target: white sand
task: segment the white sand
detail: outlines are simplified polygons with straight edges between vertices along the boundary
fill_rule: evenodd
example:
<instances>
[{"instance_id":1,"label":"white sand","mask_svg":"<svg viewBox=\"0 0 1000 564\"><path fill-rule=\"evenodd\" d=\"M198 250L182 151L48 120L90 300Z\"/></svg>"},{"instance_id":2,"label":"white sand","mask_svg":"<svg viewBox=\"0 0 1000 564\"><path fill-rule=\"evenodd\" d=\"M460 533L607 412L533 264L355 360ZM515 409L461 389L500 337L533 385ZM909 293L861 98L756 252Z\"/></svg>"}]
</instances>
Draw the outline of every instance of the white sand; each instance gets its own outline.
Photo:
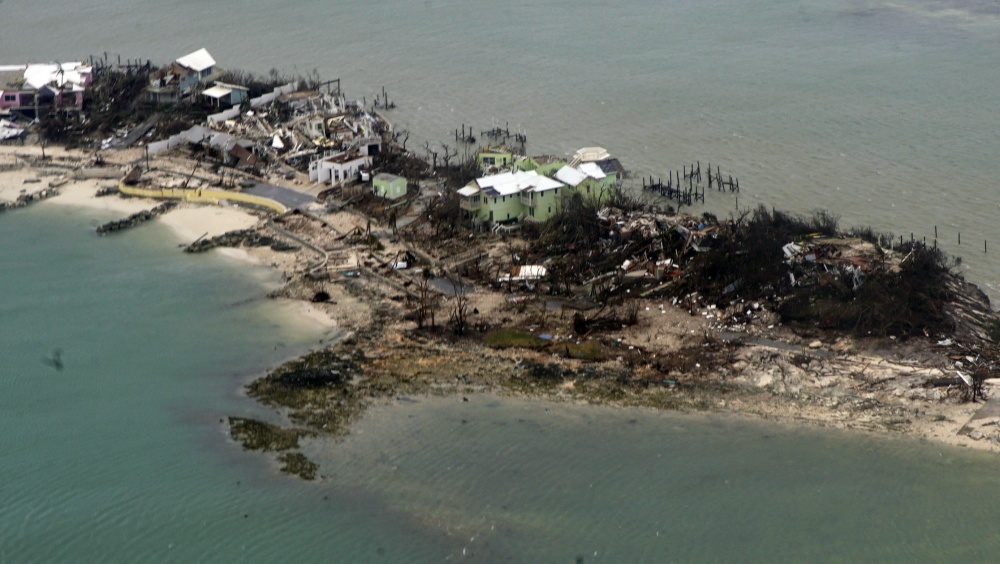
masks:
<instances>
[{"instance_id":1,"label":"white sand","mask_svg":"<svg viewBox=\"0 0 1000 564\"><path fill-rule=\"evenodd\" d=\"M190 243L203 236L212 237L231 231L254 227L259 221L258 217L237 208L210 206L199 206L185 204L157 218L173 230L185 243Z\"/></svg>"},{"instance_id":2,"label":"white sand","mask_svg":"<svg viewBox=\"0 0 1000 564\"><path fill-rule=\"evenodd\" d=\"M71 181L59 188L61 194L41 202L50 204L72 206L83 208L111 211L118 213L123 217L145 210L150 210L160 203L152 199L132 198L125 199L115 195L96 197L95 193L100 187L114 184L114 180L104 180L93 180Z\"/></svg>"},{"instance_id":3,"label":"white sand","mask_svg":"<svg viewBox=\"0 0 1000 564\"><path fill-rule=\"evenodd\" d=\"M14 202L23 191L27 193L34 193L44 188L48 187L48 179L42 178L40 183L25 183L25 179L31 179L38 178L37 174L32 169L25 167L0 173L0 201L10 202Z\"/></svg>"}]
</instances>

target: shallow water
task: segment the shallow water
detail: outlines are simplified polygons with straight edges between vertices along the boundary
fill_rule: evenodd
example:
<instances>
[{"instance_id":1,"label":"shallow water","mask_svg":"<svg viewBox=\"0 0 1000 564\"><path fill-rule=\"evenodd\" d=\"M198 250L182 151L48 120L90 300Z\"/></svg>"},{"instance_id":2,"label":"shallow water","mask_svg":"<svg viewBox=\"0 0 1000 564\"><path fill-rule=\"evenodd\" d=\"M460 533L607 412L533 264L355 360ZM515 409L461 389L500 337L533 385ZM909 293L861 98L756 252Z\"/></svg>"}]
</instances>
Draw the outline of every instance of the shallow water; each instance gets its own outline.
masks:
<instances>
[{"instance_id":1,"label":"shallow water","mask_svg":"<svg viewBox=\"0 0 1000 564\"><path fill-rule=\"evenodd\" d=\"M279 475L265 457L245 453L229 439L221 419L230 415L268 416L268 412L241 395L241 384L267 367L328 337L318 329L286 320L263 295L278 282L271 272L217 256L184 256L168 229L151 224L119 235L98 238L93 227L105 219L90 212L40 204L30 209L5 213L0 220L0 289L0 430L0 562L113 561L178 561L312 558L335 551L351 561L381 551L397 555L422 554L436 546L433 535L413 536L405 523L387 519L358 495L340 495L335 504L317 497L314 490ZM49 362L55 349L61 349L62 369L57 371Z\"/></svg>"},{"instance_id":2,"label":"shallow water","mask_svg":"<svg viewBox=\"0 0 1000 564\"><path fill-rule=\"evenodd\" d=\"M459 398L418 398L373 410L342 445L316 444L307 449L335 478L338 487L377 492L382 503L417 522L446 533L454 557L464 554L485 561L571 561L581 556L588 561L976 561L990 559L1000 540L991 523L999 511L1000 491L994 455L908 440L894 440L853 433L796 428L714 415L665 413L506 399L490 396L470 396L468 403Z\"/></svg>"}]
</instances>

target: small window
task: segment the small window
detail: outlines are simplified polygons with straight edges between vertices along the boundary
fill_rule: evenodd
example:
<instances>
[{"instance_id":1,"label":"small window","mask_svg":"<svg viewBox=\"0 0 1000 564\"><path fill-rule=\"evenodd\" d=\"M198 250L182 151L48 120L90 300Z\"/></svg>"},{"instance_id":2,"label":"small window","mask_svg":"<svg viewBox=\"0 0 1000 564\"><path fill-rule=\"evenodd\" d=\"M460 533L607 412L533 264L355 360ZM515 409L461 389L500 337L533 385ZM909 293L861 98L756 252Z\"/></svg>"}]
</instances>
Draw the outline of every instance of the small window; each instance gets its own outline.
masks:
<instances>
[{"instance_id":1,"label":"small window","mask_svg":"<svg viewBox=\"0 0 1000 564\"><path fill-rule=\"evenodd\" d=\"M4 97L4 101L7 102L15 102L17 97L16 94L5 94Z\"/></svg>"}]
</instances>

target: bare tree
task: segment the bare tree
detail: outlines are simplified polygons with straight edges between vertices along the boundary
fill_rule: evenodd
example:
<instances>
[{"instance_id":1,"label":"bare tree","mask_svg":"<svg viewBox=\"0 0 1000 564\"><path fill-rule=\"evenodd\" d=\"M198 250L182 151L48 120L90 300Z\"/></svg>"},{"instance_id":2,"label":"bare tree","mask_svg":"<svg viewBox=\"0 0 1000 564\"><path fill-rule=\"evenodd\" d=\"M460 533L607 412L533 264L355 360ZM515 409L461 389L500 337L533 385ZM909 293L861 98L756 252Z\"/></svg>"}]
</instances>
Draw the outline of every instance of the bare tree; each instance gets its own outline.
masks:
<instances>
[{"instance_id":1,"label":"bare tree","mask_svg":"<svg viewBox=\"0 0 1000 564\"><path fill-rule=\"evenodd\" d=\"M429 142L425 142L424 147L428 154L428 156L432 161L432 171L437 169L438 153L432 150Z\"/></svg>"},{"instance_id":2,"label":"bare tree","mask_svg":"<svg viewBox=\"0 0 1000 564\"><path fill-rule=\"evenodd\" d=\"M440 143L443 151L442 160L444 168L450 168L451 166L450 162L452 158L456 157L458 153L457 149L452 149L449 145L445 143Z\"/></svg>"},{"instance_id":3,"label":"bare tree","mask_svg":"<svg viewBox=\"0 0 1000 564\"><path fill-rule=\"evenodd\" d=\"M406 149L406 144L410 136L410 132L406 129L401 129L392 132L392 141L400 145L401 148L405 153Z\"/></svg>"},{"instance_id":4,"label":"bare tree","mask_svg":"<svg viewBox=\"0 0 1000 564\"><path fill-rule=\"evenodd\" d=\"M453 307L450 314L449 321L450 328L458 335L464 335L468 327L469 305L469 299L466 286L456 277L448 273L447 278L453 289Z\"/></svg>"},{"instance_id":5,"label":"bare tree","mask_svg":"<svg viewBox=\"0 0 1000 564\"><path fill-rule=\"evenodd\" d=\"M424 268L422 274L418 280L417 285L418 302L415 314L415 319L417 323L418 329L424 329L429 317L431 327L435 326L434 319L434 311L435 305L432 292L430 288L430 282L432 278L432 271L428 268Z\"/></svg>"}]
</instances>

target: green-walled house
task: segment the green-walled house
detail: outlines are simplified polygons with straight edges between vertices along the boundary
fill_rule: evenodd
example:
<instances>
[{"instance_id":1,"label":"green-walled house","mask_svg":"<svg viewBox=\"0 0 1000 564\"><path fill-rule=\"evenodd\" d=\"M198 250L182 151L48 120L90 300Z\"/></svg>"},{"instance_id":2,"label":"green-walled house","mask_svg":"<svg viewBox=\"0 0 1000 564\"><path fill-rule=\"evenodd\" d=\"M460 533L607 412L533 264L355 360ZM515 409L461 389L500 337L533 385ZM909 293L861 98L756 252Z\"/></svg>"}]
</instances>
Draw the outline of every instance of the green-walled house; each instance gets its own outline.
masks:
<instances>
[{"instance_id":1,"label":"green-walled house","mask_svg":"<svg viewBox=\"0 0 1000 564\"><path fill-rule=\"evenodd\" d=\"M477 164L481 171L486 171L493 167L500 169L506 168L512 165L514 160L513 152L505 146L485 146L479 148L476 156Z\"/></svg>"},{"instance_id":2,"label":"green-walled house","mask_svg":"<svg viewBox=\"0 0 1000 564\"><path fill-rule=\"evenodd\" d=\"M407 189L407 182L406 178L386 173L378 173L373 180L373 193L377 196L388 199L397 199L406 195Z\"/></svg>"}]
</instances>

